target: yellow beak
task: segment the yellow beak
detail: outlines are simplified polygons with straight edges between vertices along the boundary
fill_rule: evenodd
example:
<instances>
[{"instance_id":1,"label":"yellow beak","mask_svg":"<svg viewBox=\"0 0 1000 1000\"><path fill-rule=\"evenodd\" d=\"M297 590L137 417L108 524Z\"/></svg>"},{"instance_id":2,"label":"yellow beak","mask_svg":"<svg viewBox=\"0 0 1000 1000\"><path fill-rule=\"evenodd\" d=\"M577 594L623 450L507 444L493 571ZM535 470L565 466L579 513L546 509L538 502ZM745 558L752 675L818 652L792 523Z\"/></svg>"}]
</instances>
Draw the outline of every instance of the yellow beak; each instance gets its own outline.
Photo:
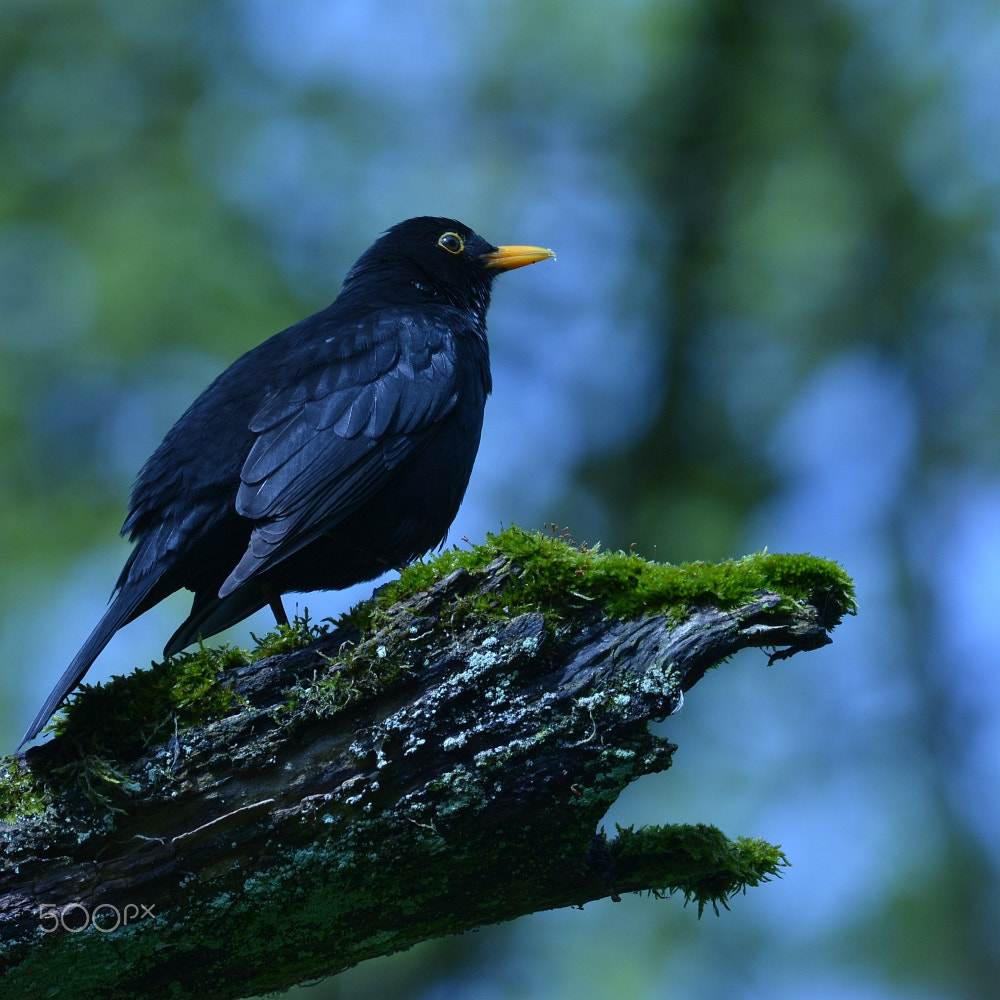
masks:
<instances>
[{"instance_id":1,"label":"yellow beak","mask_svg":"<svg viewBox=\"0 0 1000 1000\"><path fill-rule=\"evenodd\" d=\"M557 254L553 250L532 246L515 246L500 246L495 251L482 255L481 259L485 262L486 267L505 271L524 266L550 258L555 258Z\"/></svg>"}]
</instances>

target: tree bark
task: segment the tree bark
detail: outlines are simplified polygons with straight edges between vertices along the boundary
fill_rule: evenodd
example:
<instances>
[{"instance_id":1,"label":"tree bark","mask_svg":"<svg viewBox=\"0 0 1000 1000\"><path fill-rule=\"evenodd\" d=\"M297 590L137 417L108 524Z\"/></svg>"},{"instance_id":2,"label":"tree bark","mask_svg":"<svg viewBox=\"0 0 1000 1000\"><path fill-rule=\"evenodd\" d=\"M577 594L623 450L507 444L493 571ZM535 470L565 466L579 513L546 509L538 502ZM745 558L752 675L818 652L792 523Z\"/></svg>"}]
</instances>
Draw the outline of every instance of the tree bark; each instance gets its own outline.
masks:
<instances>
[{"instance_id":1,"label":"tree bark","mask_svg":"<svg viewBox=\"0 0 1000 1000\"><path fill-rule=\"evenodd\" d=\"M363 628L338 627L302 649L226 670L219 680L239 695L238 709L215 721L174 732L124 759L81 752L72 731L8 762L8 782L45 806L0 828L0 995L12 997L245 997L336 973L366 958L410 947L415 942L548 908L569 906L634 890L678 891L702 905L725 904L730 895L773 875L784 862L779 851L759 841L729 841L712 827L655 827L605 838L596 825L624 787L639 776L668 768L675 746L648 732L648 722L669 716L705 671L744 647L775 647L777 657L827 644L830 630L853 605L848 592L817 587L809 599L766 587L736 606L719 607L706 597L684 611L618 618L582 593L563 590L531 608L510 606L508 589L525 575L525 566L502 552L478 570L458 569L389 607Z\"/></svg>"}]
</instances>

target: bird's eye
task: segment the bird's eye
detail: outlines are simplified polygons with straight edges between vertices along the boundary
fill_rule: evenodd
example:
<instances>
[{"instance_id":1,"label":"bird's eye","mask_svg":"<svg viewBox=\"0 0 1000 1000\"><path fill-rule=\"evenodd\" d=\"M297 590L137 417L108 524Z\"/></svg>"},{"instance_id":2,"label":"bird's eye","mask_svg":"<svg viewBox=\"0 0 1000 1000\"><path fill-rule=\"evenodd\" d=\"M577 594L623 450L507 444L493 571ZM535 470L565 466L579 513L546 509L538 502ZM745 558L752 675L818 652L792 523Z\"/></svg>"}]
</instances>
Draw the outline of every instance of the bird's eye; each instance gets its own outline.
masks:
<instances>
[{"instance_id":1,"label":"bird's eye","mask_svg":"<svg viewBox=\"0 0 1000 1000\"><path fill-rule=\"evenodd\" d=\"M438 239L438 245L450 253L457 255L463 251L465 246L464 241L459 235L453 232L446 232Z\"/></svg>"}]
</instances>

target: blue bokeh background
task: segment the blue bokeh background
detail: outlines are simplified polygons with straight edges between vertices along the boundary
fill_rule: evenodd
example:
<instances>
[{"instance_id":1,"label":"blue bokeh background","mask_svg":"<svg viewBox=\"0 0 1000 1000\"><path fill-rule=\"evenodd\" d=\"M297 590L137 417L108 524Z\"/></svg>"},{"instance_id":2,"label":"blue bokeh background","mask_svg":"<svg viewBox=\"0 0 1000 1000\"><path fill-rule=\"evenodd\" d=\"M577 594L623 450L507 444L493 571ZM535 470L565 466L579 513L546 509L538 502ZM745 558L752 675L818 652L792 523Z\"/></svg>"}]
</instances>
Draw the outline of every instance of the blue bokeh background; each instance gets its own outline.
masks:
<instances>
[{"instance_id":1,"label":"blue bokeh background","mask_svg":"<svg viewBox=\"0 0 1000 1000\"><path fill-rule=\"evenodd\" d=\"M8 751L99 615L128 549L116 536L133 476L178 414L223 366L259 340L329 302L351 261L387 226L417 213L457 216L494 242L552 245L560 258L501 278L490 317L495 383L477 469L450 538L479 540L502 524L568 526L576 538L671 561L723 558L761 549L810 552L839 560L857 581L860 613L837 630L833 646L766 670L761 654L742 655L705 679L661 730L681 746L672 769L628 788L605 823L700 821L781 843L793 864L782 880L752 890L718 918L647 897L547 913L361 966L302 995L431 998L574 997L992 998L1000 978L1000 686L998 682L1000 483L1000 9L985 0L789 0L469 2L6 0L0 53L0 743ZM155 659L186 607L176 598L119 633L90 676L96 680ZM370 589L298 598L316 619L341 612ZM236 642L267 629L266 615L235 631Z\"/></svg>"}]
</instances>

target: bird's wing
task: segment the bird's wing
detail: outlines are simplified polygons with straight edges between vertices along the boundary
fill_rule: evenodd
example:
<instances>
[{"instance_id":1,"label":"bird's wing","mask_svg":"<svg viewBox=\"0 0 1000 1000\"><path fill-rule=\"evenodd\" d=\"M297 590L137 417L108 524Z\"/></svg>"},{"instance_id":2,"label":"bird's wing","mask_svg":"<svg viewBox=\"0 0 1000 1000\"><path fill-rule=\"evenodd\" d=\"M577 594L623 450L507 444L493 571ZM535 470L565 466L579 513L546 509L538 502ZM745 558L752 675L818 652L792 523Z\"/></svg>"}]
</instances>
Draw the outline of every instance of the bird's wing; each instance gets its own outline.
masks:
<instances>
[{"instance_id":1,"label":"bird's wing","mask_svg":"<svg viewBox=\"0 0 1000 1000\"><path fill-rule=\"evenodd\" d=\"M327 346L323 362L311 365L294 384L270 394L249 423L256 439L243 466L235 505L239 514L256 522L246 553L218 593L223 596L300 549L362 505L401 462L417 452L457 402L454 335L441 317L418 320L396 310L385 310L339 332Z\"/></svg>"}]
</instances>

